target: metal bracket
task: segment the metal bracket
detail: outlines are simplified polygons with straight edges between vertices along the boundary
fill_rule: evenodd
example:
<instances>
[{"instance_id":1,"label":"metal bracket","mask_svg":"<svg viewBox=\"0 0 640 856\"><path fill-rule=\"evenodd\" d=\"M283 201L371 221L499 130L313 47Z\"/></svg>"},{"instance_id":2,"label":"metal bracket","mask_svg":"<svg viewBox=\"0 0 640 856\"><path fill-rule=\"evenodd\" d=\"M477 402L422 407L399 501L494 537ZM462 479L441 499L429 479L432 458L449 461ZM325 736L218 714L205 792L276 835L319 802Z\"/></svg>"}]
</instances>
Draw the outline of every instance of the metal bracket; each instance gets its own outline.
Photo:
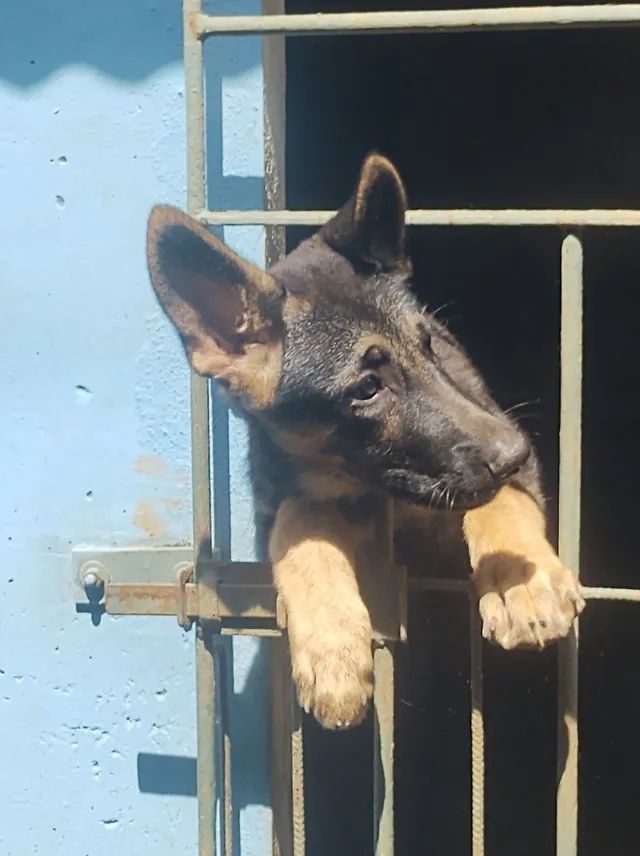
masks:
<instances>
[{"instance_id":1,"label":"metal bracket","mask_svg":"<svg viewBox=\"0 0 640 856\"><path fill-rule=\"evenodd\" d=\"M194 574L193 550L189 547L144 547L103 549L79 548L72 551L74 590L77 610L99 618L102 613L113 615L175 615L182 628L189 629L195 620L213 621L220 633L250 633L254 635L279 635L276 619L276 597L269 564L242 562L222 563L214 556L213 563L198 566L197 579Z\"/></svg>"}]
</instances>

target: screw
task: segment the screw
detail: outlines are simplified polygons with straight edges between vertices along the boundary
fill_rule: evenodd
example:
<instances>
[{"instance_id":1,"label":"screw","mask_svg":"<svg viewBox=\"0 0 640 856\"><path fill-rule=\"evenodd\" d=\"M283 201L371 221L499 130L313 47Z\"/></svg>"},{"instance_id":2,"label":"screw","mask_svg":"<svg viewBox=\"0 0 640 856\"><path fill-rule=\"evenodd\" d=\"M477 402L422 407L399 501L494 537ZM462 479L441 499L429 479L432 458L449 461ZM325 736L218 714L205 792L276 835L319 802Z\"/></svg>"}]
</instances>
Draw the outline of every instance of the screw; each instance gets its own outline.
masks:
<instances>
[{"instance_id":1,"label":"screw","mask_svg":"<svg viewBox=\"0 0 640 856\"><path fill-rule=\"evenodd\" d=\"M90 563L82 572L81 575L82 584L85 590L94 590L103 584L103 579L97 567Z\"/></svg>"}]
</instances>

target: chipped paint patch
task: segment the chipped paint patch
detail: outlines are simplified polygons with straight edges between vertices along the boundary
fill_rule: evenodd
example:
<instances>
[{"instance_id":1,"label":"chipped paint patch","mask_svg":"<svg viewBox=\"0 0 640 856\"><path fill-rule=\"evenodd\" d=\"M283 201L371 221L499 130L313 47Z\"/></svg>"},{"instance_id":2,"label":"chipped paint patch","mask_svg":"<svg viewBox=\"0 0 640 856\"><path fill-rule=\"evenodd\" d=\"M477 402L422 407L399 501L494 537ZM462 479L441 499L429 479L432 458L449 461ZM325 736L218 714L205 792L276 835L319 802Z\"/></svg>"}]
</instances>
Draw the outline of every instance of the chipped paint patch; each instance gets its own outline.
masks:
<instances>
[{"instance_id":1,"label":"chipped paint patch","mask_svg":"<svg viewBox=\"0 0 640 856\"><path fill-rule=\"evenodd\" d=\"M152 503L147 499L141 499L136 506L133 517L133 521L136 527L142 530L150 537L157 537L164 534L166 528L164 522L157 512Z\"/></svg>"},{"instance_id":2,"label":"chipped paint patch","mask_svg":"<svg viewBox=\"0 0 640 856\"><path fill-rule=\"evenodd\" d=\"M157 480L174 482L183 485L188 484L188 476L183 472L169 469L163 459L157 455L148 453L138 455L133 462L133 470L140 474Z\"/></svg>"}]
</instances>

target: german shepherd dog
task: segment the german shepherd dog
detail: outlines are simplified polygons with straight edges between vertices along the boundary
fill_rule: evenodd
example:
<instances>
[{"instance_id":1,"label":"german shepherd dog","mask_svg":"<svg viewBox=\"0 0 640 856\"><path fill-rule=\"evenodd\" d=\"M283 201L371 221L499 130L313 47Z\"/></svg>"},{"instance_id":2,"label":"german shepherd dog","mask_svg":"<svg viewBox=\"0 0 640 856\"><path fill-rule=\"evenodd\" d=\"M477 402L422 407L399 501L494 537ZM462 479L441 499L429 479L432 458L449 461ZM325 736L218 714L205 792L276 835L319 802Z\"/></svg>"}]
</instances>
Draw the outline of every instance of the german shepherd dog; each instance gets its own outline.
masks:
<instances>
[{"instance_id":1,"label":"german shepherd dog","mask_svg":"<svg viewBox=\"0 0 640 856\"><path fill-rule=\"evenodd\" d=\"M563 566L546 537L537 459L523 430L495 403L474 366L452 334L419 304L412 291L412 267L405 250L406 193L395 167L376 152L364 160L353 196L327 224L265 273L234 254L207 229L174 207L156 205L149 216L147 245L150 276L159 302L179 333L192 369L222 385L250 423L251 465L258 520L268 548L279 600L284 605L294 680L301 705L329 729L358 724L366 712L373 690L372 629L369 613L359 590L356 558L364 538L372 538L365 511L373 495L393 496L396 554L411 573L428 563L465 562L477 586L484 637L508 649L518 646L541 647L566 635L584 605L574 574Z\"/></svg>"}]
</instances>

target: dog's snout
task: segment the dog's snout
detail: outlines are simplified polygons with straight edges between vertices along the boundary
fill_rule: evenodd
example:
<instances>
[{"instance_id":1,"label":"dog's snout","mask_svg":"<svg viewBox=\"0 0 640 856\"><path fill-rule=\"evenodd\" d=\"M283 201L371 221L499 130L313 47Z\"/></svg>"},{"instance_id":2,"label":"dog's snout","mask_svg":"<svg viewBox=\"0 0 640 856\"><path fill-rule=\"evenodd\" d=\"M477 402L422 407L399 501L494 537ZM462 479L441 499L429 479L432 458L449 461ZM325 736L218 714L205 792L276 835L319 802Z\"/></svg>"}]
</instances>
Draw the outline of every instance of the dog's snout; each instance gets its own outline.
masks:
<instances>
[{"instance_id":1,"label":"dog's snout","mask_svg":"<svg viewBox=\"0 0 640 856\"><path fill-rule=\"evenodd\" d=\"M504 481L517 473L527 460L531 451L531 446L528 439L516 433L512 434L502 434L488 443L483 444L465 443L456 444L453 448L454 455L463 466L484 466L496 481Z\"/></svg>"},{"instance_id":2,"label":"dog's snout","mask_svg":"<svg viewBox=\"0 0 640 856\"><path fill-rule=\"evenodd\" d=\"M512 436L502 436L495 440L485 462L493 477L500 481L504 481L517 473L526 462L531 452L531 444L523 435L516 434Z\"/></svg>"}]
</instances>

